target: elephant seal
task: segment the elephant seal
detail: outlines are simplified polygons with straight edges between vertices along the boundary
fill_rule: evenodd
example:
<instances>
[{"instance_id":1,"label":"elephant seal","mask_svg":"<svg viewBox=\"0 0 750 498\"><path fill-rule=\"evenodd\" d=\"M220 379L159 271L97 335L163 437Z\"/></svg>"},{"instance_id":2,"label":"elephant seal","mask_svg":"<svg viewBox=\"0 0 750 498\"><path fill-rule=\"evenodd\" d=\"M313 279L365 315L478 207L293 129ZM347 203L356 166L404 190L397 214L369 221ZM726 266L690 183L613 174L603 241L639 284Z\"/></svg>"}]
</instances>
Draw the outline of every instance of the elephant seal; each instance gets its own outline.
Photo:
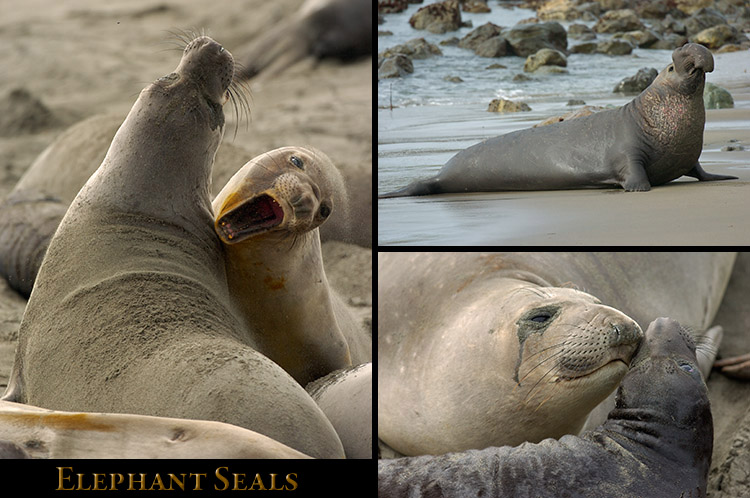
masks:
<instances>
[{"instance_id":1,"label":"elephant seal","mask_svg":"<svg viewBox=\"0 0 750 498\"><path fill-rule=\"evenodd\" d=\"M145 88L118 131L102 163L76 196L50 243L22 320L14 364L5 399L55 410L123 413L220 421L253 430L313 457L343 457L343 448L332 426L312 399L284 370L258 352L230 303L221 244L214 232L209 193L212 163L224 131L223 104L227 101L234 74L233 56L209 37L201 36L188 43L176 70Z\"/></svg>"},{"instance_id":2,"label":"elephant seal","mask_svg":"<svg viewBox=\"0 0 750 498\"><path fill-rule=\"evenodd\" d=\"M273 74L278 72L307 56L312 56L318 59L326 58L351 59L372 53L372 22L373 4L372 0L307 0L294 14L278 23L244 47L239 48L236 52L242 54L243 66L239 75L244 78L253 78L263 71Z\"/></svg>"},{"instance_id":3,"label":"elephant seal","mask_svg":"<svg viewBox=\"0 0 750 498\"><path fill-rule=\"evenodd\" d=\"M224 245L228 283L231 297L260 351L283 368L303 386L335 370L371 360L371 339L338 295L332 290L325 274L318 227L328 219L334 209L345 209L347 196L341 175L328 157L320 151L303 147L283 147L258 156L247 163L233 176L213 201L215 231Z\"/></svg>"},{"instance_id":4,"label":"elephant seal","mask_svg":"<svg viewBox=\"0 0 750 498\"><path fill-rule=\"evenodd\" d=\"M368 459L372 458L372 363L366 363L353 367L335 372L306 386L306 389L321 408L333 425L341 439L347 458Z\"/></svg>"},{"instance_id":5,"label":"elephant seal","mask_svg":"<svg viewBox=\"0 0 750 498\"><path fill-rule=\"evenodd\" d=\"M697 364L694 345L689 334L674 320L660 317L648 327L643 344L618 389L616 406L601 427L580 437L565 436L558 440L547 439L537 444L525 443L516 447L490 448L443 455L378 461L378 496L383 498L400 496L423 497L478 496L491 497L628 496L651 497L705 497L713 440L713 425L707 390Z\"/></svg>"},{"instance_id":6,"label":"elephant seal","mask_svg":"<svg viewBox=\"0 0 750 498\"><path fill-rule=\"evenodd\" d=\"M703 96L705 73L713 70L714 62L710 51L701 45L690 43L675 50L672 55L673 60L641 94L621 108L602 111L592 115L547 126L522 130L483 141L458 153L446 163L436 177L416 181L402 189L378 196L383 198L463 192L518 190L547 190L619 185L626 191L648 191L652 186L661 185L685 175L704 181L732 179L737 177L706 173L698 161L701 152L705 115Z\"/></svg>"},{"instance_id":7,"label":"elephant seal","mask_svg":"<svg viewBox=\"0 0 750 498\"><path fill-rule=\"evenodd\" d=\"M401 455L433 454L541 441L546 438L579 433L585 425L601 423L612 406L599 407L622 379L638 340L638 324L642 328L663 312L672 314L701 335L712 322L730 275L735 255L731 253L391 253L378 256L378 437ZM709 371L714 357L705 356L702 368ZM708 342L703 348L715 354L719 345Z\"/></svg>"},{"instance_id":8,"label":"elephant seal","mask_svg":"<svg viewBox=\"0 0 750 498\"><path fill-rule=\"evenodd\" d=\"M26 458L277 458L310 458L304 454L265 436L249 430L220 422L157 417L131 414L67 412L48 410L37 407L0 400L0 440L4 440L26 454ZM11 459L22 456L6 456ZM4 452L0 446L0 457Z\"/></svg>"}]
</instances>

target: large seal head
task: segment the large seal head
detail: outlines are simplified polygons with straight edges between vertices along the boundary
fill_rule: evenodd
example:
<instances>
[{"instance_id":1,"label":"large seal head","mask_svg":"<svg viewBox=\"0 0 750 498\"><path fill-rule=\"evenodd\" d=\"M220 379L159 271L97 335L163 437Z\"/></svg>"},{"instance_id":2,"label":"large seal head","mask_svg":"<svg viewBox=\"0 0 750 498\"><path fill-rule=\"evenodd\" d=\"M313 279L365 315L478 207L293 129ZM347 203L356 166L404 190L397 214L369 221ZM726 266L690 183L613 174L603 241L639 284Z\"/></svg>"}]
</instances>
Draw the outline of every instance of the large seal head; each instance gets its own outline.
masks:
<instances>
[{"instance_id":1,"label":"large seal head","mask_svg":"<svg viewBox=\"0 0 750 498\"><path fill-rule=\"evenodd\" d=\"M232 298L252 333L260 351L277 363L303 385L336 370L371 360L371 339L328 283L323 265L318 227L326 221L334 209L345 209L346 193L340 173L329 158L321 151L308 147L283 147L258 156L243 166L219 193L213 203L216 233L225 245L227 273Z\"/></svg>"},{"instance_id":2,"label":"large seal head","mask_svg":"<svg viewBox=\"0 0 750 498\"><path fill-rule=\"evenodd\" d=\"M568 288L550 286L539 277L520 271L493 271L489 275L473 274L452 282L450 257L441 260L439 272L447 278L414 279L413 290L386 297L398 290L386 286L391 273L403 272L411 264L404 258L386 269L381 255L379 298L380 310L378 397L378 429L380 440L404 455L437 454L473 448L508 445L579 433L590 411L613 391L624 376L643 334L636 321L587 293ZM425 291L436 304L421 312L416 309Z\"/></svg>"},{"instance_id":3,"label":"large seal head","mask_svg":"<svg viewBox=\"0 0 750 498\"><path fill-rule=\"evenodd\" d=\"M379 461L378 495L382 497L408 496L413 497L483 496L490 497L627 496L662 497L706 497L706 481L710 465L713 436L713 427L707 390L698 367L692 339L675 320L661 318L651 323L646 333L646 339L618 390L617 405L602 426L579 437L566 435L558 440L547 439L537 444L526 443L516 447L490 448L436 456Z\"/></svg>"},{"instance_id":4,"label":"large seal head","mask_svg":"<svg viewBox=\"0 0 750 498\"><path fill-rule=\"evenodd\" d=\"M188 43L176 70L145 88L116 134L104 160L73 201L49 245L22 321L13 372L5 399L56 410L82 412L110 412L219 421L253 430L314 457L342 457L344 451L333 427L309 395L284 370L256 350L255 343L230 300L222 246L213 229L209 189L213 161L224 131L223 103L230 99L234 68L233 55L212 39L201 35Z\"/></svg>"}]
</instances>

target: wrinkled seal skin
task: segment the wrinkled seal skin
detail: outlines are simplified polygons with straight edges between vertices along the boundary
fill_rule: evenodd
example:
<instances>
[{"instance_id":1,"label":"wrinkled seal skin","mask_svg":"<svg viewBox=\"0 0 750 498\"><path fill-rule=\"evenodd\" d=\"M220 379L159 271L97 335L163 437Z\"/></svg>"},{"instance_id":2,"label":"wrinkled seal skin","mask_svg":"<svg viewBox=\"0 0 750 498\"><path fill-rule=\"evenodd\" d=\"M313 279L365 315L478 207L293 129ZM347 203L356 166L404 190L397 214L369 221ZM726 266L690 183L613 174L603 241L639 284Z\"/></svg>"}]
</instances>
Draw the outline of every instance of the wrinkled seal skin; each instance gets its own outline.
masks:
<instances>
[{"instance_id":1,"label":"wrinkled seal skin","mask_svg":"<svg viewBox=\"0 0 750 498\"><path fill-rule=\"evenodd\" d=\"M618 390L616 407L602 426L579 437L566 436L558 440L548 439L538 444L525 443L516 447L491 448L444 455L378 461L378 497L423 497L482 496L486 497L635 496L650 498L665 497L705 497L713 440L713 426L707 390L697 366L695 347L688 333L674 320L660 317L649 326L644 343Z\"/></svg>"},{"instance_id":2,"label":"wrinkled seal skin","mask_svg":"<svg viewBox=\"0 0 750 498\"><path fill-rule=\"evenodd\" d=\"M342 457L343 448L330 423L307 393L279 367L256 351L229 299L221 244L215 235L208 191L213 160L223 134L224 117L222 107L235 70L231 54L209 37L199 37L189 43L176 70L144 89L117 133L102 164L77 195L54 236L41 267L21 325L15 361L5 399L55 410L113 412L220 421L251 429L312 456Z\"/></svg>"},{"instance_id":3,"label":"wrinkled seal skin","mask_svg":"<svg viewBox=\"0 0 750 498\"><path fill-rule=\"evenodd\" d=\"M691 43L677 49L672 53L673 63L663 70L647 89L623 107L548 126L522 130L486 140L462 151L449 160L436 177L417 181L400 190L379 196L383 198L463 192L518 190L547 190L619 185L627 191L648 191L653 186L661 185L685 175L704 181L736 179L732 176L709 174L699 164L705 120L703 97L705 73L713 70L714 64L710 51L701 45Z\"/></svg>"},{"instance_id":4,"label":"wrinkled seal skin","mask_svg":"<svg viewBox=\"0 0 750 498\"><path fill-rule=\"evenodd\" d=\"M372 53L372 14L374 6L372 0L307 0L293 15L279 22L248 45L237 50L242 56L244 67L240 73L241 77L252 78L263 72L276 73L307 56L312 56L318 59L326 58L351 59Z\"/></svg>"},{"instance_id":5,"label":"wrinkled seal skin","mask_svg":"<svg viewBox=\"0 0 750 498\"><path fill-rule=\"evenodd\" d=\"M699 336L709 327L719 306L734 263L735 253L392 253L379 255L378 310L378 436L389 446L403 455L431 454L541 441L546 438L579 433L582 427L596 428L607 416L615 400L605 400L625 373L617 363L609 364L610 375L603 370L573 383L557 373L555 358L569 368L577 358L595 358L602 363L612 356L581 353L607 346L608 353L619 353L617 335L612 327L594 327L604 315L594 320L591 309L613 307L620 315L620 332L626 315L643 327L664 311L674 315ZM554 317L542 335L522 332L538 325L528 313L532 310L546 311ZM518 356L521 336L524 351L535 344L539 352L546 341L551 350ZM537 376L539 382L524 383L524 371ZM705 349L715 354L719 344L707 343ZM549 312L555 307L570 312L559 316ZM704 368L709 369L714 359L706 355ZM520 364L520 386L513 378ZM535 396L524 394L522 390L534 388ZM567 345L557 348L567 334Z\"/></svg>"},{"instance_id":6,"label":"wrinkled seal skin","mask_svg":"<svg viewBox=\"0 0 750 498\"><path fill-rule=\"evenodd\" d=\"M319 228L336 209L346 210L347 196L342 178L334 164L323 152L309 147L283 147L258 156L247 163L232 177L213 202L215 231L224 245L230 295L260 351L283 368L303 386L335 370L371 361L371 338L328 282L323 264Z\"/></svg>"}]
</instances>

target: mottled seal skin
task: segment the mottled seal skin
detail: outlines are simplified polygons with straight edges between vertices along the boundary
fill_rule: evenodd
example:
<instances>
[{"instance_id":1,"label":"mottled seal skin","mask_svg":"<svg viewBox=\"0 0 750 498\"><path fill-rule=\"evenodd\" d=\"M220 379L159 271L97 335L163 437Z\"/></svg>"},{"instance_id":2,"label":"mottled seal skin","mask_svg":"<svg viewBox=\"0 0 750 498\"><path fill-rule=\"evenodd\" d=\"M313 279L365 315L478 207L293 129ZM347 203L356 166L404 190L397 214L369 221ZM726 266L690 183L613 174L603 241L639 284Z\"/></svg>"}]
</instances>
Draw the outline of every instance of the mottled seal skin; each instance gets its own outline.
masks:
<instances>
[{"instance_id":1,"label":"mottled seal skin","mask_svg":"<svg viewBox=\"0 0 750 498\"><path fill-rule=\"evenodd\" d=\"M395 450L404 455L437 454L463 449L510 445L580 432L582 427L596 428L606 417L615 401L606 399L625 373L624 362L615 362L573 383L559 369L580 366L602 364L617 354L626 318L635 320L642 328L662 312L670 312L700 336L710 326L724 293L735 258L735 253L619 253L392 253L379 255L378 308L378 437ZM603 318L616 318L620 336ZM714 359L707 354L702 367L707 373ZM706 342L704 349L715 354L719 344ZM525 372L537 378L526 383ZM545 325L541 336L532 330Z\"/></svg>"},{"instance_id":2,"label":"mottled seal skin","mask_svg":"<svg viewBox=\"0 0 750 498\"><path fill-rule=\"evenodd\" d=\"M213 201L214 227L225 248L227 277L231 298L260 351L283 368L303 386L333 371L371 360L371 338L328 282L322 258L319 228L336 209L346 209L347 196L342 178L334 164L323 152L309 147L284 147L263 154L246 163L231 179Z\"/></svg>"},{"instance_id":3,"label":"mottled seal skin","mask_svg":"<svg viewBox=\"0 0 750 498\"><path fill-rule=\"evenodd\" d=\"M372 53L372 14L374 6L372 0L307 0L294 14L273 26L247 46L238 49L244 66L239 75L245 78L252 78L265 71L270 74L277 73L305 57L312 56L317 59L334 58L345 60L367 55Z\"/></svg>"},{"instance_id":4,"label":"mottled seal skin","mask_svg":"<svg viewBox=\"0 0 750 498\"><path fill-rule=\"evenodd\" d=\"M417 181L402 189L378 197L383 198L463 192L518 190L547 190L620 185L625 191L648 191L653 186L661 185L685 175L704 181L732 179L737 177L705 173L699 163L705 119L705 112L702 98L706 72L713 71L714 63L710 51L701 45L689 43L675 50L672 55L673 63L663 70L646 90L623 107L548 126L522 130L486 140L462 151L449 160L436 177Z\"/></svg>"},{"instance_id":5,"label":"mottled seal skin","mask_svg":"<svg viewBox=\"0 0 750 498\"><path fill-rule=\"evenodd\" d=\"M176 70L144 89L117 133L101 166L78 193L51 241L21 323L15 361L5 399L62 411L111 412L219 421L254 430L309 455L319 457L343 457L343 448L331 424L306 392L279 367L257 351L229 300L221 244L215 235L208 190L214 157L223 135L224 116L222 106L228 99L234 68L232 55L212 39L200 36L189 43Z\"/></svg>"},{"instance_id":6,"label":"mottled seal skin","mask_svg":"<svg viewBox=\"0 0 750 498\"><path fill-rule=\"evenodd\" d=\"M0 401L0 458L147 458L151 459L180 458L310 458L304 454L256 432L220 422L171 418L128 414L72 412L55 411L7 401Z\"/></svg>"},{"instance_id":7,"label":"mottled seal skin","mask_svg":"<svg viewBox=\"0 0 750 498\"><path fill-rule=\"evenodd\" d=\"M341 439L348 459L369 459L373 457L372 419L372 363L366 363L346 369L334 372L325 377L307 385L306 389L321 408L333 425Z\"/></svg>"},{"instance_id":8,"label":"mottled seal skin","mask_svg":"<svg viewBox=\"0 0 750 498\"><path fill-rule=\"evenodd\" d=\"M617 404L601 427L580 437L566 436L558 440L548 439L538 444L525 443L516 447L489 448L452 454L378 461L378 497L423 497L482 496L488 497L635 496L651 498L664 497L705 497L713 440L713 424L707 390L697 366L695 347L689 334L674 320L660 317L649 326L645 340L617 392Z\"/></svg>"}]
</instances>

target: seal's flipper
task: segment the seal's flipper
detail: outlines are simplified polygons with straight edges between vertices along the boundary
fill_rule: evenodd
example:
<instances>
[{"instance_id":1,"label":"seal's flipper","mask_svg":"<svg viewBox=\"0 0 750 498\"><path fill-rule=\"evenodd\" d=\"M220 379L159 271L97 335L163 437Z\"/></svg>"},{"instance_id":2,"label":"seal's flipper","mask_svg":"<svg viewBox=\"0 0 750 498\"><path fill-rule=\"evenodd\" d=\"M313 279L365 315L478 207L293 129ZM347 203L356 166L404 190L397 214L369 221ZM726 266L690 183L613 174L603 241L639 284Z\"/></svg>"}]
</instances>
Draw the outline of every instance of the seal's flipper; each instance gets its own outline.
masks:
<instances>
[{"instance_id":1,"label":"seal's flipper","mask_svg":"<svg viewBox=\"0 0 750 498\"><path fill-rule=\"evenodd\" d=\"M701 167L700 163L696 163L695 167L684 175L696 178L700 181L713 181L734 179L738 179L738 177L728 175L724 175L712 174L708 173Z\"/></svg>"},{"instance_id":2,"label":"seal's flipper","mask_svg":"<svg viewBox=\"0 0 750 498\"><path fill-rule=\"evenodd\" d=\"M733 378L743 380L750 380L750 353L744 355L723 359L715 362L713 367L720 369L721 373Z\"/></svg>"},{"instance_id":3,"label":"seal's flipper","mask_svg":"<svg viewBox=\"0 0 750 498\"><path fill-rule=\"evenodd\" d=\"M720 326L714 326L706 331L704 335L698 338L696 346L696 355L699 367L704 379L707 380L717 355L720 344L723 337L723 328Z\"/></svg>"},{"instance_id":4,"label":"seal's flipper","mask_svg":"<svg viewBox=\"0 0 750 498\"><path fill-rule=\"evenodd\" d=\"M378 199L399 197L416 196L428 195L444 193L439 183L439 179L436 177L425 180L419 180L415 181L403 188L389 193L378 195Z\"/></svg>"}]
</instances>

